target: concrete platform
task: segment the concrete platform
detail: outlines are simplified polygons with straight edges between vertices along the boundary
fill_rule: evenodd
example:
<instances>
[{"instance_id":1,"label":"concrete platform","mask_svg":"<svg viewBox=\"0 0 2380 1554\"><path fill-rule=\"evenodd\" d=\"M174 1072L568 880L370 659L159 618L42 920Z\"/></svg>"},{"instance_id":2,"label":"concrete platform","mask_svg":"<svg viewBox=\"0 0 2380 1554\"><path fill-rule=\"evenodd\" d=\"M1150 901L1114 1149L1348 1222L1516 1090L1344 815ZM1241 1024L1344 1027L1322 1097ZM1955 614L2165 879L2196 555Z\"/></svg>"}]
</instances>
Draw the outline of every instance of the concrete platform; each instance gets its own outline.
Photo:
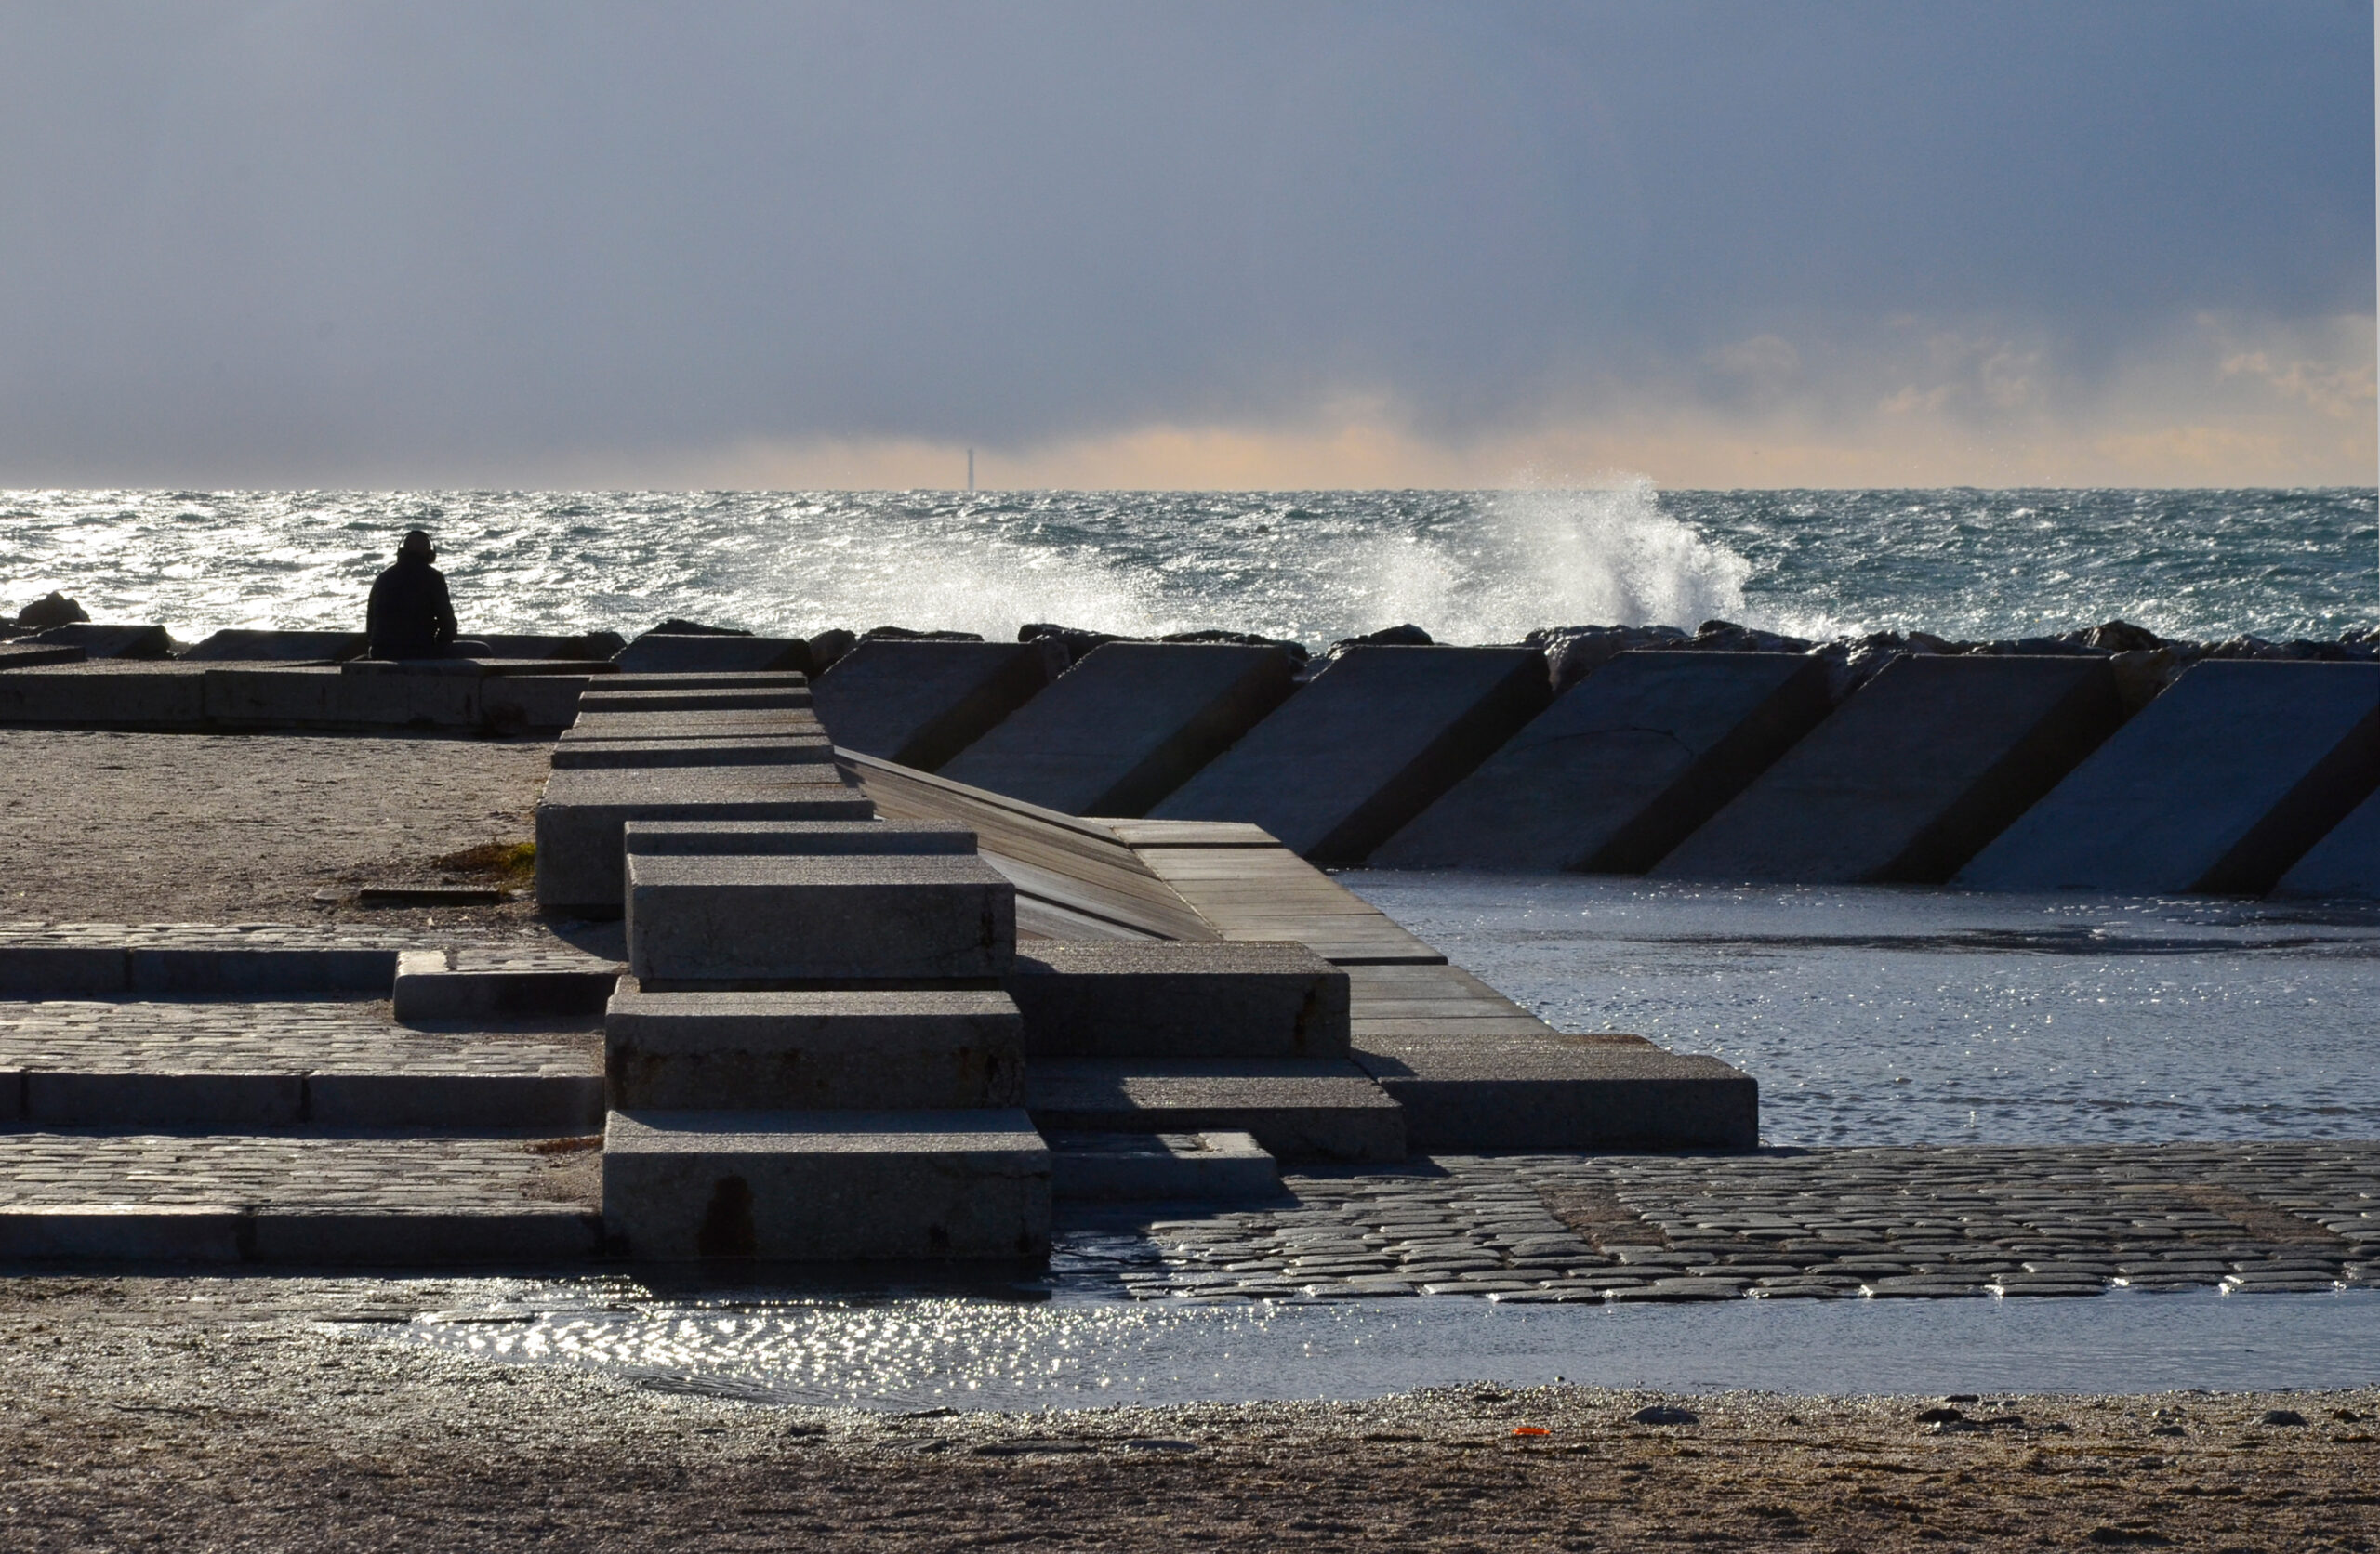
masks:
<instances>
[{"instance_id":1,"label":"concrete platform","mask_svg":"<svg viewBox=\"0 0 2380 1554\"><path fill-rule=\"evenodd\" d=\"M1060 1201L1214 1203L1258 1201L1276 1198L1282 1192L1277 1164L1250 1135L1238 1131L1172 1134L1063 1133L1050 1137L1053 1196Z\"/></svg>"},{"instance_id":2,"label":"concrete platform","mask_svg":"<svg viewBox=\"0 0 2380 1554\"><path fill-rule=\"evenodd\" d=\"M623 827L628 820L778 821L870 819L874 811L868 800L823 766L791 768L604 770L559 770L549 779L536 812L536 895L541 907L595 916L615 915L623 909L625 888Z\"/></svg>"},{"instance_id":3,"label":"concrete platform","mask_svg":"<svg viewBox=\"0 0 2380 1554\"><path fill-rule=\"evenodd\" d=\"M1015 949L1014 887L978 857L937 855L690 856L631 854L627 869L627 937L631 971L641 980L673 984L726 981L920 980L999 978L1009 971Z\"/></svg>"},{"instance_id":4,"label":"concrete platform","mask_svg":"<svg viewBox=\"0 0 2380 1554\"><path fill-rule=\"evenodd\" d=\"M974 833L949 823L893 820L797 822L631 821L623 831L628 853L681 856L866 855L870 854L972 855L978 851Z\"/></svg>"},{"instance_id":5,"label":"concrete platform","mask_svg":"<svg viewBox=\"0 0 2380 1554\"><path fill-rule=\"evenodd\" d=\"M155 1002L125 1000L0 1003L0 1119L34 1126L141 1128L191 1126L231 1132L295 1127L589 1130L600 1126L602 1103L599 1042L592 1034L416 1031L395 1026L376 1002Z\"/></svg>"},{"instance_id":6,"label":"concrete platform","mask_svg":"<svg viewBox=\"0 0 2380 1554\"><path fill-rule=\"evenodd\" d=\"M816 679L813 686L819 715L837 744L922 770L932 771L1031 699L1067 667L1064 649L1053 641L1007 643L872 639L862 641Z\"/></svg>"},{"instance_id":7,"label":"concrete platform","mask_svg":"<svg viewBox=\"0 0 2380 1554\"><path fill-rule=\"evenodd\" d=\"M637 674L735 671L809 671L812 666L807 639L706 634L694 635L647 633L630 641L614 659L623 671Z\"/></svg>"},{"instance_id":8,"label":"concrete platform","mask_svg":"<svg viewBox=\"0 0 2380 1554\"><path fill-rule=\"evenodd\" d=\"M1963 871L1955 883L1981 889L2042 889L2262 894L2380 785L2380 664L2215 660L2194 665Z\"/></svg>"},{"instance_id":9,"label":"concrete platform","mask_svg":"<svg viewBox=\"0 0 2380 1554\"><path fill-rule=\"evenodd\" d=\"M0 676L0 722L61 727L87 726L168 729L198 728L206 722L204 673L177 666L133 667L112 673L114 665L92 665L20 668Z\"/></svg>"},{"instance_id":10,"label":"concrete platform","mask_svg":"<svg viewBox=\"0 0 2380 1554\"><path fill-rule=\"evenodd\" d=\"M1117 642L1097 647L1042 691L938 769L944 776L1063 812L1104 816L1140 816L1219 755L1283 702L1294 689L1290 658L1276 647Z\"/></svg>"},{"instance_id":11,"label":"concrete platform","mask_svg":"<svg viewBox=\"0 0 2380 1554\"><path fill-rule=\"evenodd\" d=\"M2270 893L2282 898L2380 898L2380 793L2373 794L2320 840L2281 878Z\"/></svg>"},{"instance_id":12,"label":"concrete platform","mask_svg":"<svg viewBox=\"0 0 2380 1554\"><path fill-rule=\"evenodd\" d=\"M362 632L232 629L218 630L179 655L182 663L227 662L332 663L362 654L369 641Z\"/></svg>"},{"instance_id":13,"label":"concrete platform","mask_svg":"<svg viewBox=\"0 0 2380 1554\"><path fill-rule=\"evenodd\" d=\"M1549 687L1543 654L1523 648L1358 647L1348 651L1233 746L1148 812L1160 819L1253 822L1301 855L1322 862L1357 863L1476 767L1547 705Z\"/></svg>"},{"instance_id":14,"label":"concrete platform","mask_svg":"<svg viewBox=\"0 0 2380 1554\"><path fill-rule=\"evenodd\" d=\"M602 1016L624 968L591 956L577 957L581 965L560 964L562 956L508 961L494 956L441 949L400 952L392 989L392 1017L401 1023L431 1023Z\"/></svg>"},{"instance_id":15,"label":"concrete platform","mask_svg":"<svg viewBox=\"0 0 2380 1554\"><path fill-rule=\"evenodd\" d=\"M961 990L653 993L629 986L615 994L605 1019L605 1065L610 1106L624 1111L751 1109L897 1111L1020 1106L1023 1102L1024 1056L1021 1021L1013 1002L998 992Z\"/></svg>"},{"instance_id":16,"label":"concrete platform","mask_svg":"<svg viewBox=\"0 0 2380 1554\"><path fill-rule=\"evenodd\" d=\"M1037 1126L1051 1132L1182 1133L1233 1131L1248 1133L1279 1160L1360 1162L1401 1161L1408 1151L1404 1111L1355 1063L1346 1059L1265 1062L1252 1060L1052 1060L1032 1061L1026 1076L1026 1105Z\"/></svg>"},{"instance_id":17,"label":"concrete platform","mask_svg":"<svg viewBox=\"0 0 2380 1554\"><path fill-rule=\"evenodd\" d=\"M1831 709L1823 664L1797 655L1747 652L1631 652L1620 654L1556 700L1487 760L1370 856L1372 867L1637 873L1649 869L1820 722Z\"/></svg>"},{"instance_id":18,"label":"concrete platform","mask_svg":"<svg viewBox=\"0 0 2380 1554\"><path fill-rule=\"evenodd\" d=\"M610 769L831 764L833 749L822 735L760 735L611 741L588 738L557 743L551 760L556 770L575 768Z\"/></svg>"},{"instance_id":19,"label":"concrete platform","mask_svg":"<svg viewBox=\"0 0 2380 1554\"><path fill-rule=\"evenodd\" d=\"M1911 655L1887 666L1649 872L1667 878L1802 883L1937 883L1949 878L2120 726L2124 711L2108 662L2094 658Z\"/></svg>"},{"instance_id":20,"label":"concrete platform","mask_svg":"<svg viewBox=\"0 0 2380 1554\"><path fill-rule=\"evenodd\" d=\"M590 687L580 697L579 709L582 714L694 712L747 712L811 708L813 696L805 684L763 688L724 688L617 691L605 687Z\"/></svg>"},{"instance_id":21,"label":"concrete platform","mask_svg":"<svg viewBox=\"0 0 2380 1554\"><path fill-rule=\"evenodd\" d=\"M614 1112L607 1126L603 1160L604 1224L624 1255L641 1260L1024 1260L1047 1257L1051 1224L1051 1154L1022 1111L985 1109L912 1112Z\"/></svg>"},{"instance_id":22,"label":"concrete platform","mask_svg":"<svg viewBox=\"0 0 2380 1554\"><path fill-rule=\"evenodd\" d=\"M1005 983L1023 1016L1025 1051L1033 1058L1183 1059L1243 1058L1279 1059L1343 1058L1349 1050L1348 974L1295 943L1035 942L1034 943L1018 955Z\"/></svg>"}]
</instances>

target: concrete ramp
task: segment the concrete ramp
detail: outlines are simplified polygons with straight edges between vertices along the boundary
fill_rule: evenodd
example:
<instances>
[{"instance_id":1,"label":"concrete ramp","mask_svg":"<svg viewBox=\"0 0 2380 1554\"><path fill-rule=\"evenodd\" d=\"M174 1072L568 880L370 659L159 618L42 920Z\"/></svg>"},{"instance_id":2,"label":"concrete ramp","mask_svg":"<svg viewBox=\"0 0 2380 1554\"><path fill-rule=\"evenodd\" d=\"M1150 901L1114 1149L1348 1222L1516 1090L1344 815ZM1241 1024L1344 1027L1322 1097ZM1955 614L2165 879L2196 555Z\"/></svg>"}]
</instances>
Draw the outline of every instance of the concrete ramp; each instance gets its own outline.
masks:
<instances>
[{"instance_id":1,"label":"concrete ramp","mask_svg":"<svg viewBox=\"0 0 2380 1554\"><path fill-rule=\"evenodd\" d=\"M1653 866L1820 721L1830 710L1824 668L1818 661L1797 655L1747 652L1630 652L1621 654L1555 701L1510 741L1371 856L1373 867L1638 873Z\"/></svg>"},{"instance_id":2,"label":"concrete ramp","mask_svg":"<svg viewBox=\"0 0 2380 1554\"><path fill-rule=\"evenodd\" d=\"M1976 889L2263 894L2380 784L2380 664L2219 661L2197 664L1959 874L1956 883Z\"/></svg>"},{"instance_id":3,"label":"concrete ramp","mask_svg":"<svg viewBox=\"0 0 2380 1554\"><path fill-rule=\"evenodd\" d=\"M1150 813L1160 819L1252 822L1306 858L1326 862L1358 863L1487 757L1547 705L1550 690L1543 654L1532 648L1367 647L1351 649Z\"/></svg>"},{"instance_id":4,"label":"concrete ramp","mask_svg":"<svg viewBox=\"0 0 2380 1554\"><path fill-rule=\"evenodd\" d=\"M937 640L863 640L813 682L817 714L838 745L920 770L934 770L1037 694L1066 667L1064 650L1054 642L1004 643Z\"/></svg>"},{"instance_id":5,"label":"concrete ramp","mask_svg":"<svg viewBox=\"0 0 2380 1554\"><path fill-rule=\"evenodd\" d=\"M1281 704L1293 690L1293 664L1278 648L1236 645L1115 642L1094 649L1060 678L939 769L950 779L1073 815L1142 816Z\"/></svg>"},{"instance_id":6,"label":"concrete ramp","mask_svg":"<svg viewBox=\"0 0 2380 1554\"><path fill-rule=\"evenodd\" d=\"M2380 792L2375 792L2305 854L2279 881L2270 894L2286 898L2380 898Z\"/></svg>"},{"instance_id":7,"label":"concrete ramp","mask_svg":"<svg viewBox=\"0 0 2380 1554\"><path fill-rule=\"evenodd\" d=\"M1937 883L1949 877L2059 781L2121 724L2123 714L2112 671L2100 658L1911 655L1887 666L1649 872L1660 877L1729 881Z\"/></svg>"}]
</instances>

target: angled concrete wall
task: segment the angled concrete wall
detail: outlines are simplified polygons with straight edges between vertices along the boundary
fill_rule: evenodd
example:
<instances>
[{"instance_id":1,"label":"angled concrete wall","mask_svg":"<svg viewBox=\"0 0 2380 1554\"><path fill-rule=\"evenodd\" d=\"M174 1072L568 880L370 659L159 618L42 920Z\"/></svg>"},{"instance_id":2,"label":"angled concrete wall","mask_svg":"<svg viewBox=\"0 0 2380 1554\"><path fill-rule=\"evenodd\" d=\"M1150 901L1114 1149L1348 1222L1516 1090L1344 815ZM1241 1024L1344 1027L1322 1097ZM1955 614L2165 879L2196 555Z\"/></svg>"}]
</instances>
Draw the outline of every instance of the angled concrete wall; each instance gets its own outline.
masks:
<instances>
[{"instance_id":1,"label":"angled concrete wall","mask_svg":"<svg viewBox=\"0 0 2380 1554\"><path fill-rule=\"evenodd\" d=\"M1956 883L1977 889L2264 893L2380 784L2380 664L2219 661L2196 665L1959 874Z\"/></svg>"},{"instance_id":2,"label":"angled concrete wall","mask_svg":"<svg viewBox=\"0 0 2380 1554\"><path fill-rule=\"evenodd\" d=\"M1565 694L1370 857L1373 867L1636 872L1651 867L1819 722L1830 710L1824 666L1815 659L1778 653L1633 652L1622 653Z\"/></svg>"},{"instance_id":3,"label":"angled concrete wall","mask_svg":"<svg viewBox=\"0 0 2380 1554\"><path fill-rule=\"evenodd\" d=\"M2380 898L2380 792L2375 792L2309 849L2278 882L2271 894L2288 898Z\"/></svg>"},{"instance_id":4,"label":"angled concrete wall","mask_svg":"<svg viewBox=\"0 0 2380 1554\"><path fill-rule=\"evenodd\" d=\"M1546 705L1550 690L1544 658L1533 648L1374 647L1352 648L1150 813L1157 819L1243 821L1258 824L1305 857L1329 862L1358 862L1487 757Z\"/></svg>"},{"instance_id":5,"label":"angled concrete wall","mask_svg":"<svg viewBox=\"0 0 2380 1554\"><path fill-rule=\"evenodd\" d=\"M1721 881L1933 883L1947 879L2121 725L2123 712L2111 669L2099 658L1911 655L1888 665L1649 872L1658 876Z\"/></svg>"},{"instance_id":6,"label":"angled concrete wall","mask_svg":"<svg viewBox=\"0 0 2380 1554\"><path fill-rule=\"evenodd\" d=\"M1065 813L1139 817L1284 702L1293 689L1291 660L1278 648L1231 645L1116 642L1096 648L1044 691L940 768L944 776Z\"/></svg>"},{"instance_id":7,"label":"angled concrete wall","mask_svg":"<svg viewBox=\"0 0 2380 1554\"><path fill-rule=\"evenodd\" d=\"M877 639L861 642L813 683L817 713L837 744L926 771L936 769L1036 695L1066 667L1064 649L1055 642L1012 643Z\"/></svg>"}]
</instances>

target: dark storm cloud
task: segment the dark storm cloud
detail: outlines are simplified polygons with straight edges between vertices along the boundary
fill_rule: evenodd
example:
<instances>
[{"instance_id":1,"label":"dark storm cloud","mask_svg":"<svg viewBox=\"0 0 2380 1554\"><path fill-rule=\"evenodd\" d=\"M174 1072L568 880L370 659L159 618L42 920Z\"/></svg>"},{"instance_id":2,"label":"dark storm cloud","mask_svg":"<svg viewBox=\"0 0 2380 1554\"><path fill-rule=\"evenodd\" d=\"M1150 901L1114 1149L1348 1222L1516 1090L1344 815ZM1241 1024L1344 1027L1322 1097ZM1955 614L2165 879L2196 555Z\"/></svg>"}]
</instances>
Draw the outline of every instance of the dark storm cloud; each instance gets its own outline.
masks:
<instances>
[{"instance_id":1,"label":"dark storm cloud","mask_svg":"<svg viewBox=\"0 0 2380 1554\"><path fill-rule=\"evenodd\" d=\"M2373 309L2372 13L2361 4L1286 6L439 5L11 6L0 33L0 480L241 479L816 436L1032 441L1165 421L1258 421L1344 391L1384 394L1449 435L1659 380L1724 403L1772 351L1858 350L1899 316L2034 333L2064 373L2086 377L2196 310L2291 320Z\"/></svg>"}]
</instances>

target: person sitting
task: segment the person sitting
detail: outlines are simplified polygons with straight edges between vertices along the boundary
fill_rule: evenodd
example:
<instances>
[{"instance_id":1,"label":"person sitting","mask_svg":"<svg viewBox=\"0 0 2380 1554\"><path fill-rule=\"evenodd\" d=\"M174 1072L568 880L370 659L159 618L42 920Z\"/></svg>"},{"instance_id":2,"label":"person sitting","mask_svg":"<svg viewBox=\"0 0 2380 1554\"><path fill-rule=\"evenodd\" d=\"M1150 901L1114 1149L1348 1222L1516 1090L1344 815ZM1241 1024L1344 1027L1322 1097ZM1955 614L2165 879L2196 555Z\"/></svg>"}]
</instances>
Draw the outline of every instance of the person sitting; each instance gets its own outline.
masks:
<instances>
[{"instance_id":1,"label":"person sitting","mask_svg":"<svg viewBox=\"0 0 2380 1554\"><path fill-rule=\"evenodd\" d=\"M429 533L416 529L404 534L393 564L375 579L367 608L368 656L377 659L398 659L484 656L489 651L484 643L458 639L458 626L443 574L430 564L437 557Z\"/></svg>"}]
</instances>

